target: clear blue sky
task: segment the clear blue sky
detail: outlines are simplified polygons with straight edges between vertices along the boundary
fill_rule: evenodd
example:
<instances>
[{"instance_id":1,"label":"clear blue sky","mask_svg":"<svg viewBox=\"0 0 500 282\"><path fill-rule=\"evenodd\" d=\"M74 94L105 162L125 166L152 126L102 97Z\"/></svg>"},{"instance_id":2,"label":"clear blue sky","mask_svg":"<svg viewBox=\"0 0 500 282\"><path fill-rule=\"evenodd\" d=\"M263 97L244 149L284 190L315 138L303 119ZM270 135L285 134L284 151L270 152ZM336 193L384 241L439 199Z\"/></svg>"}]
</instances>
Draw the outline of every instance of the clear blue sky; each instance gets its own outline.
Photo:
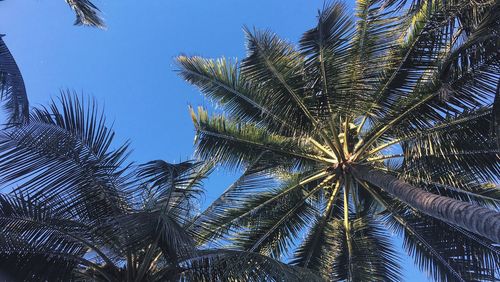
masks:
<instances>
[{"instance_id":1,"label":"clear blue sky","mask_svg":"<svg viewBox=\"0 0 500 282\"><path fill-rule=\"evenodd\" d=\"M108 27L106 31L89 28L72 26L75 16L63 0L5 0L0 3L0 33L8 34L4 39L17 61L25 80L31 105L44 105L63 89L70 89L96 98L100 105L104 105L108 120L113 122L119 140L131 140L134 151L130 159L139 162L161 159L171 162L190 159L192 155L194 131L187 109L188 104L210 106L195 89L177 76L172 59L179 54L196 55L207 57L243 57L245 53L242 26L270 29L289 41L297 42L302 32L314 25L317 12L323 5L323 0L246 0L198 0L194 1L178 0L97 0L93 2L102 9ZM206 184L205 205L217 197L234 178L234 174L218 170ZM427 281L426 276L413 267L412 261L403 253L406 281Z\"/></svg>"}]
</instances>

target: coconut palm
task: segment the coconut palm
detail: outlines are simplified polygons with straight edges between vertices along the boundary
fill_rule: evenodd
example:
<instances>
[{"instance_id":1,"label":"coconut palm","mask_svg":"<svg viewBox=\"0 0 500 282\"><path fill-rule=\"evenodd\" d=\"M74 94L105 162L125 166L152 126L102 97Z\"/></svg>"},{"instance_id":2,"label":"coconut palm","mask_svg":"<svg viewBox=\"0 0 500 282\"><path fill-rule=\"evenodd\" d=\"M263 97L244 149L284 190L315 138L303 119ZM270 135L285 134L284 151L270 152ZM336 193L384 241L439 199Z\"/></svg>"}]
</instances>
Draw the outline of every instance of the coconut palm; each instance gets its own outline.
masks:
<instances>
[{"instance_id":1,"label":"coconut palm","mask_svg":"<svg viewBox=\"0 0 500 282\"><path fill-rule=\"evenodd\" d=\"M190 223L197 208L202 182L214 165L191 162L171 164L158 160L135 166L127 164L128 144L113 148L114 131L105 125L105 120L93 101L88 103L69 94L64 94L59 102L53 102L46 108L33 109L28 123L8 128L0 132L0 187L13 189L10 193L0 195L0 278L12 281L167 281L260 280L283 281L318 280L319 276L298 267L289 266L259 254L234 250L200 249L184 227Z\"/></svg>"},{"instance_id":2,"label":"coconut palm","mask_svg":"<svg viewBox=\"0 0 500 282\"><path fill-rule=\"evenodd\" d=\"M493 126L492 102L499 85L499 55L500 5L498 1L416 1L409 7L402 1L358 0L354 19L341 3L332 3L319 13L317 25L304 33L297 48L269 31L245 29L247 37L247 55L240 63L235 60L180 56L178 60L180 75L223 109L225 114L210 115L202 108L190 111L198 134L195 140L198 157L218 162L232 169L244 169L242 176L190 225L188 230L204 242L213 241L276 258L289 259L297 265L317 270L327 279L357 281L397 281L401 280L399 259L389 231L401 234L406 250L420 268L441 281L491 281L499 279L500 217L499 208L500 194L496 183L500 170Z\"/></svg>"}]
</instances>

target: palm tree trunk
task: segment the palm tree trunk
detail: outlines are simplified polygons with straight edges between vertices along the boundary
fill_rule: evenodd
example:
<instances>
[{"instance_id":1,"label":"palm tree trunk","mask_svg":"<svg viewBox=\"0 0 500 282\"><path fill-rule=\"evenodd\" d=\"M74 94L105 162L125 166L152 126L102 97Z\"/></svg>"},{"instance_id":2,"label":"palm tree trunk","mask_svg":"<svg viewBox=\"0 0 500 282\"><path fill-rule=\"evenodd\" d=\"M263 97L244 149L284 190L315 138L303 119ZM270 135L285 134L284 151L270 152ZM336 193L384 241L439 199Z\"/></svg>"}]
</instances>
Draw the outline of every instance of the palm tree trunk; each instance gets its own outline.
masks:
<instances>
[{"instance_id":1,"label":"palm tree trunk","mask_svg":"<svg viewBox=\"0 0 500 282\"><path fill-rule=\"evenodd\" d=\"M476 205L431 193L409 184L391 175L376 169L361 165L353 165L351 170L355 176L376 186L414 208L428 215L446 222L463 228L469 231L489 239L496 243L500 243L500 213L496 211Z\"/></svg>"}]
</instances>

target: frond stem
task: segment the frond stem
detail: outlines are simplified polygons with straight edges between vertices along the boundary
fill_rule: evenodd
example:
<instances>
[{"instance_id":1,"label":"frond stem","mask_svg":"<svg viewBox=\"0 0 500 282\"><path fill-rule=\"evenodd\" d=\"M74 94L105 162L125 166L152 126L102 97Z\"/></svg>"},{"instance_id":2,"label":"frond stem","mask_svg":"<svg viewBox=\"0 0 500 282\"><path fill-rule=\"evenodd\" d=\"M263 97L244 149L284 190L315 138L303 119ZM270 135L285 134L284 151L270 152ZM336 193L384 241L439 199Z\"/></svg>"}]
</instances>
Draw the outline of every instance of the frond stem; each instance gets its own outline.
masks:
<instances>
[{"instance_id":1,"label":"frond stem","mask_svg":"<svg viewBox=\"0 0 500 282\"><path fill-rule=\"evenodd\" d=\"M329 164L336 163L333 159L324 158L320 156L308 154L304 154L293 152L288 151L278 148L272 147L267 144L251 141L224 134L212 132L207 130L199 129L197 131L207 135L224 139L248 144L255 146L260 147L268 151L272 151L276 152L280 154L289 155L311 160L318 161Z\"/></svg>"},{"instance_id":2,"label":"frond stem","mask_svg":"<svg viewBox=\"0 0 500 282\"><path fill-rule=\"evenodd\" d=\"M353 248L352 245L351 231L349 219L349 202L348 198L350 187L350 178L349 180L344 173L344 227L346 236L346 240L348 248L348 275L349 279L348 280L352 281L353 274L352 263Z\"/></svg>"},{"instance_id":3,"label":"frond stem","mask_svg":"<svg viewBox=\"0 0 500 282\"><path fill-rule=\"evenodd\" d=\"M323 229L326 224L332 210L334 202L335 202L336 198L338 195L340 190L341 182L342 181L338 180L335 185L335 187L328 201L323 215L320 220L319 227L320 225L319 229ZM305 261L303 267L307 268L311 260L313 252L309 251ZM312 241L314 245L318 243L319 232ZM314 246L312 246L309 250L313 250Z\"/></svg>"}]
</instances>

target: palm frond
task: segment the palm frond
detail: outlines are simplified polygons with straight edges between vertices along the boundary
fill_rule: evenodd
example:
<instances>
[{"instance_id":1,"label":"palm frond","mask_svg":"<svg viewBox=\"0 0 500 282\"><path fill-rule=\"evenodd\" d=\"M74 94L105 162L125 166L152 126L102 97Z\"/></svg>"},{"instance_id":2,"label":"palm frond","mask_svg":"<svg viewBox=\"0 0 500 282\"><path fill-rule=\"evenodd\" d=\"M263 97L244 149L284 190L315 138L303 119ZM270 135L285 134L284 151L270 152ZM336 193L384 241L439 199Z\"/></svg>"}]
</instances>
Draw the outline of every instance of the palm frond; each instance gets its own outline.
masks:
<instances>
[{"instance_id":1,"label":"palm frond","mask_svg":"<svg viewBox=\"0 0 500 282\"><path fill-rule=\"evenodd\" d=\"M0 35L0 101L6 101L4 106L8 114L8 119L7 124L14 125L21 124L29 120L29 104L24 83L24 81L18 66L2 38L4 35Z\"/></svg>"},{"instance_id":2,"label":"palm frond","mask_svg":"<svg viewBox=\"0 0 500 282\"><path fill-rule=\"evenodd\" d=\"M317 216L315 221L310 228L306 237L296 251L292 263L299 266L313 269L323 275L323 277L328 277L332 269L333 260L334 256L331 253L335 246L330 244L331 243L328 239L329 234L332 233L331 227L328 223L334 216L335 204L340 191L341 181L337 181L328 201L321 217Z\"/></svg>"},{"instance_id":3,"label":"palm frond","mask_svg":"<svg viewBox=\"0 0 500 282\"><path fill-rule=\"evenodd\" d=\"M237 247L244 250L253 251L276 258L280 258L287 253L293 241L297 238L300 233L317 214L317 210L314 207L312 197L324 188L328 188L334 180L334 176L329 176L316 185L311 187L307 190L297 190L288 194L279 200L279 204L265 209L261 209L254 212L251 218L244 220L243 230L239 231L232 240ZM293 184L285 183L284 187L271 194L276 194L280 193L285 189L294 184L297 180L291 180Z\"/></svg>"},{"instance_id":4,"label":"palm frond","mask_svg":"<svg viewBox=\"0 0 500 282\"><path fill-rule=\"evenodd\" d=\"M127 252L138 253L152 244L154 249L160 249L163 257L170 261L174 261L181 257L185 257L195 252L194 243L192 239L177 221L175 216L166 211L151 211L147 210L132 211L126 214L104 218L99 223L95 224L95 233L108 247L112 247L114 252L122 257L126 256Z\"/></svg>"},{"instance_id":5,"label":"palm frond","mask_svg":"<svg viewBox=\"0 0 500 282\"><path fill-rule=\"evenodd\" d=\"M400 19L393 9L385 6L380 1L364 0L356 1L356 27L349 49L350 55L349 60L350 64L347 67L344 78L337 83L339 88L344 92L346 102L339 107L346 114L351 115L362 114L362 109L367 109L373 92L377 90L372 86L378 83L380 78L383 74L383 70L387 69L391 62L392 51L396 48L395 39L400 32L401 26L399 23Z\"/></svg>"},{"instance_id":6,"label":"palm frond","mask_svg":"<svg viewBox=\"0 0 500 282\"><path fill-rule=\"evenodd\" d=\"M12 252L12 253L0 255L0 276L6 281L28 281L36 279L43 281L51 281L64 280L68 281L74 279L74 270L78 264L73 260L67 260L56 255L54 256L46 252L37 254L32 253Z\"/></svg>"},{"instance_id":7,"label":"palm frond","mask_svg":"<svg viewBox=\"0 0 500 282\"><path fill-rule=\"evenodd\" d=\"M372 103L368 108L359 127L360 131L365 124L366 119L377 119L385 115L386 108L390 108L392 104L408 92L415 84L415 80L421 76L423 69L428 68L435 59L435 53L439 51L439 48L428 48L430 40L428 39L436 36L432 24L432 16L435 11L429 9L435 7L431 5L423 5L416 13L402 17L401 28L397 44L390 49L388 53L386 65L383 66L383 70L378 88L376 88L370 98Z\"/></svg>"},{"instance_id":8,"label":"palm frond","mask_svg":"<svg viewBox=\"0 0 500 282\"><path fill-rule=\"evenodd\" d=\"M478 111L457 116L428 130L426 134L415 137L411 140L402 143L404 158L403 165L403 175L406 180L412 182L434 182L459 188L472 192L477 191L477 183L491 183L496 181L500 171L500 167L498 163L498 154L495 137L491 135L491 127L493 123L493 117L490 110L488 114L477 115ZM465 124L453 121L468 120ZM472 185L471 189L467 189L468 184Z\"/></svg>"},{"instance_id":9,"label":"palm frond","mask_svg":"<svg viewBox=\"0 0 500 282\"><path fill-rule=\"evenodd\" d=\"M426 67L414 84L414 91L394 104L392 112L386 115L381 121L386 129L374 129L380 133L386 131L398 123L403 124L396 130L410 130L414 128L422 129L432 126L435 121L440 121L447 115L457 114L483 106L488 106L493 99L498 79L497 75L499 66L498 52L489 50L496 50L494 31L500 26L498 19L499 7L494 4L489 13L485 14L478 28L471 31L470 35L461 40L455 40L449 30L456 18L449 18L437 31L434 27L434 32L440 32L440 39L435 46L437 52L434 56L434 63ZM486 52L477 52L478 48L485 48Z\"/></svg>"},{"instance_id":10,"label":"palm frond","mask_svg":"<svg viewBox=\"0 0 500 282\"><path fill-rule=\"evenodd\" d=\"M401 276L398 262L399 258L390 239L390 235L371 218L360 218L352 220L351 229L352 253L348 254L347 240L343 222L342 220L335 220L329 222L328 232L325 239L327 241L325 252L329 252L328 257L331 267L326 275L328 280L374 281L401 281ZM351 267L351 271L347 270Z\"/></svg>"},{"instance_id":11,"label":"palm frond","mask_svg":"<svg viewBox=\"0 0 500 282\"><path fill-rule=\"evenodd\" d=\"M45 277L67 277L71 275L78 265L84 265L88 267L96 267L99 272L100 267L84 258L84 254L91 251L98 255L107 265L112 270L115 266L110 257L101 250L92 239L89 226L82 222L74 220L69 213L61 213L57 204L53 205L41 204L28 198L20 193L14 196L0 195L0 226L3 230L0 236L0 260L6 263L2 265L2 271L16 275L26 275L32 279L41 279ZM16 272L3 267L15 266ZM35 267L29 262L38 262L40 267ZM25 269L26 273L19 270Z\"/></svg>"},{"instance_id":12,"label":"palm frond","mask_svg":"<svg viewBox=\"0 0 500 282\"><path fill-rule=\"evenodd\" d=\"M291 262L292 264L311 269L318 272L324 277L329 278L332 271L332 266L336 257L336 253L339 251L338 246L331 236L335 231L330 223L327 220L321 221L321 219L315 222L309 231L308 235L297 249L294 255L294 258Z\"/></svg>"},{"instance_id":13,"label":"palm frond","mask_svg":"<svg viewBox=\"0 0 500 282\"><path fill-rule=\"evenodd\" d=\"M304 141L299 143L293 138L289 138L278 135L269 134L266 130L251 124L234 122L225 118L224 116L217 116L209 117L207 112L200 107L196 116L192 110L193 120L197 129L196 143L197 147L196 154L202 159L210 159L235 168L241 167L253 162L256 157L260 155L263 151L268 151L275 154L265 154L267 162L275 161L276 166L289 167L293 167L310 164L312 160L319 160L327 162L331 159L318 155L309 148L304 148L306 145ZM285 156L293 159L285 162Z\"/></svg>"},{"instance_id":14,"label":"palm frond","mask_svg":"<svg viewBox=\"0 0 500 282\"><path fill-rule=\"evenodd\" d=\"M79 98L73 99L68 94L62 96L60 105L54 102L49 108L35 109L32 114L28 124L6 130L0 133L0 173L2 186L25 194L29 194L32 199L38 201L50 201L56 197L68 203L64 210L76 212L84 218L94 218L113 213L120 213L126 206L125 189L120 188L126 181L124 170L124 164L127 153L127 144L123 145L115 150L111 150L114 134L105 124L105 119L99 114L95 104L88 106L80 102Z\"/></svg>"},{"instance_id":15,"label":"palm frond","mask_svg":"<svg viewBox=\"0 0 500 282\"><path fill-rule=\"evenodd\" d=\"M253 163L248 166L243 174L235 181L213 202L202 212L196 216L186 225L186 229L196 238L198 244L203 245L210 239L217 234L203 232L212 229L220 225L228 209L238 208L243 202L240 198L253 194L259 190L274 185L274 180L270 178L266 171L274 166L262 162L264 154L268 152L262 152ZM226 231L230 226L224 229Z\"/></svg>"},{"instance_id":16,"label":"palm frond","mask_svg":"<svg viewBox=\"0 0 500 282\"><path fill-rule=\"evenodd\" d=\"M402 231L402 226L394 222L388 224L395 230L399 230L404 236L404 247L414 259L416 263L422 270L427 271L432 275L434 279L441 281L455 281L456 277L461 277L463 281L496 281L498 278L498 265L500 262L500 251L490 242L485 239L479 238L465 231L420 214L411 213L403 215L405 224L409 225L415 232Z\"/></svg>"},{"instance_id":17,"label":"palm frond","mask_svg":"<svg viewBox=\"0 0 500 282\"><path fill-rule=\"evenodd\" d=\"M312 98L307 91L306 82L303 75L303 61L306 59L289 44L279 38L273 33L266 31L256 31L252 32L245 27L248 42L247 47L249 55L242 61L241 71L251 82L259 82L259 87L264 87L266 90L264 98L265 104L272 106L271 111L287 117L287 120L293 121L293 125L299 128L303 128L312 125L316 126L318 122L316 116L311 112Z\"/></svg>"},{"instance_id":18,"label":"palm frond","mask_svg":"<svg viewBox=\"0 0 500 282\"><path fill-rule=\"evenodd\" d=\"M180 277L186 280L201 281L216 281L220 280L225 281L323 281L318 275L311 271L297 267L288 265L273 259L256 253L222 249L216 250L201 251L198 256L188 259L182 264L183 268Z\"/></svg>"},{"instance_id":19,"label":"palm frond","mask_svg":"<svg viewBox=\"0 0 500 282\"><path fill-rule=\"evenodd\" d=\"M194 57L179 56L177 60L180 76L190 83L196 86L207 96L229 113L235 120L249 122L257 122L267 128L270 132L288 135L302 134L294 123L290 123L288 117L280 112L273 111L263 99L264 95L258 85L254 85L245 75L241 73L240 66L237 61L232 61L224 58L216 60L206 59L194 56Z\"/></svg>"},{"instance_id":20,"label":"palm frond","mask_svg":"<svg viewBox=\"0 0 500 282\"><path fill-rule=\"evenodd\" d=\"M201 187L202 182L212 170L213 166L212 161L207 163L188 161L175 164L171 164L161 160L156 160L140 165L137 169L137 176L140 183L137 191L141 193L143 208L162 211L167 211L178 220L178 222L182 225L189 221L196 211L195 205L199 197L203 191Z\"/></svg>"},{"instance_id":21,"label":"palm frond","mask_svg":"<svg viewBox=\"0 0 500 282\"><path fill-rule=\"evenodd\" d=\"M71 8L75 13L76 16L75 25L84 25L101 28L105 28L105 24L100 16L100 11L91 1L87 0L65 0L66 2Z\"/></svg>"},{"instance_id":22,"label":"palm frond","mask_svg":"<svg viewBox=\"0 0 500 282\"><path fill-rule=\"evenodd\" d=\"M343 93L338 88L338 81L343 77L342 74L347 67L345 63L348 52L353 31L353 25L352 20L346 11L345 5L339 2L335 2L319 13L317 26L305 32L300 40L300 46L303 56L306 57L306 71L310 80L314 82L310 87L316 88L315 92L320 94L314 100L317 104L314 110L317 116L330 116L342 110Z\"/></svg>"},{"instance_id":23,"label":"palm frond","mask_svg":"<svg viewBox=\"0 0 500 282\"><path fill-rule=\"evenodd\" d=\"M211 207L200 216L203 220L196 225L194 231L200 234L201 242L203 243L212 238L229 238L238 231L242 231L247 226L249 226L249 220L260 211L264 212L277 203L285 202L293 195L300 195L304 189L311 188L319 181L328 176L328 173L315 171L293 176L283 183L274 180L264 173L248 171L230 187L226 191L221 197L219 203Z\"/></svg>"}]
</instances>

